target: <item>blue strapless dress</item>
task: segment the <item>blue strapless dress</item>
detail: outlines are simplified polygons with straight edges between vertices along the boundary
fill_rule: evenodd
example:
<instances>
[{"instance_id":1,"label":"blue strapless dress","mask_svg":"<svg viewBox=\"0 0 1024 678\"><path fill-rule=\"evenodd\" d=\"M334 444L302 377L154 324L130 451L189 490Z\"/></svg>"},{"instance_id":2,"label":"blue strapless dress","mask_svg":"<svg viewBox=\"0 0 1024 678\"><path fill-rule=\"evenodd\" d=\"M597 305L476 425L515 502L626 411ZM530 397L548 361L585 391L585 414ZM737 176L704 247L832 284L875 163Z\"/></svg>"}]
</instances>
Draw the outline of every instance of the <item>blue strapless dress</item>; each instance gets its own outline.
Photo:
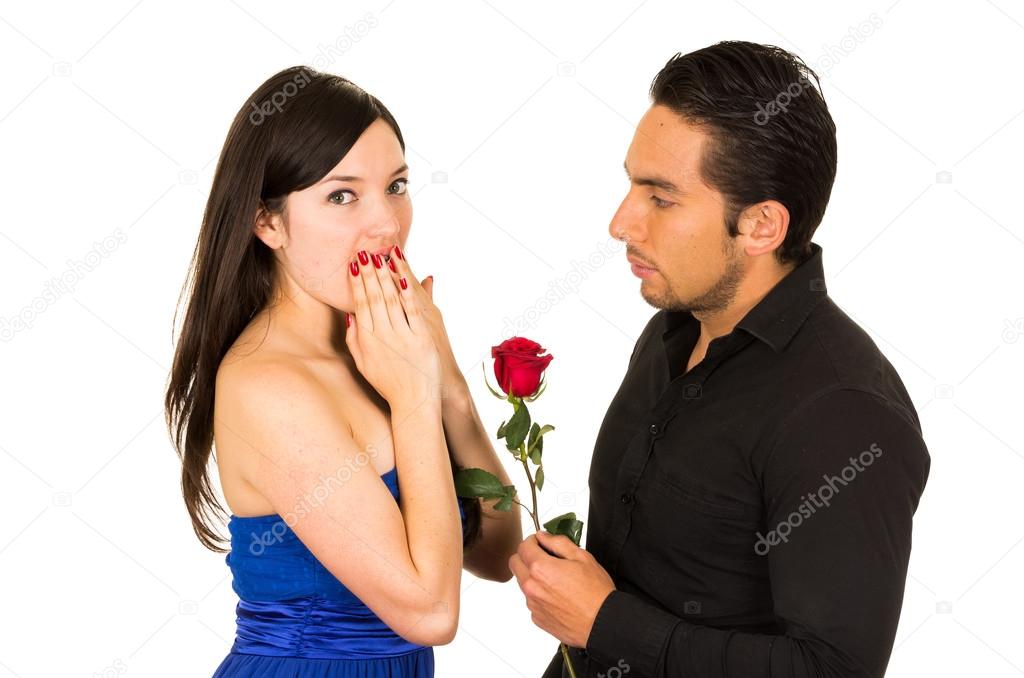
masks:
<instances>
[{"instance_id":1,"label":"blue strapless dress","mask_svg":"<svg viewBox=\"0 0 1024 678\"><path fill-rule=\"evenodd\" d=\"M228 526L232 548L225 558L233 577L232 587L240 598L236 608L237 633L230 652L213 674L213 678L251 677L272 678L431 678L434 674L433 647L414 644L397 635L315 558L278 513L264 516L242 517L231 515ZM396 467L381 476L397 502L399 494ZM465 532L465 514L460 501L459 508Z\"/></svg>"}]
</instances>

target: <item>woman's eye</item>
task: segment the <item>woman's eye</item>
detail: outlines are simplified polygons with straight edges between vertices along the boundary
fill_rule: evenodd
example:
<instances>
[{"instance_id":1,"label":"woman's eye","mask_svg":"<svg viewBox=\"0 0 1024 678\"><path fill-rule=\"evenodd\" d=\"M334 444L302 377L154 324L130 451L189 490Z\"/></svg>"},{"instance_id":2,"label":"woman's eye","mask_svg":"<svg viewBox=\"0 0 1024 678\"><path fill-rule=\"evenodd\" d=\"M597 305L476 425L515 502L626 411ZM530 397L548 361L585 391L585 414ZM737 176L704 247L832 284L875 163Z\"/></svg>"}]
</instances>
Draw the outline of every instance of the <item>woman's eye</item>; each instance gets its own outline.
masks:
<instances>
[{"instance_id":1,"label":"woman's eye","mask_svg":"<svg viewBox=\"0 0 1024 678\"><path fill-rule=\"evenodd\" d=\"M397 180L393 182L389 188L390 193L398 195L405 194L407 190L408 183L408 179L403 178Z\"/></svg>"},{"instance_id":2,"label":"woman's eye","mask_svg":"<svg viewBox=\"0 0 1024 678\"><path fill-rule=\"evenodd\" d=\"M335 204L341 205L350 203L355 201L356 197L353 192L346 190L341 190L333 193L329 196L328 200ZM342 198L340 201L336 198Z\"/></svg>"},{"instance_id":3,"label":"woman's eye","mask_svg":"<svg viewBox=\"0 0 1024 678\"><path fill-rule=\"evenodd\" d=\"M651 199L654 204L656 208L660 208L663 209L672 206L674 203L667 201L661 199L656 196L652 195Z\"/></svg>"}]
</instances>

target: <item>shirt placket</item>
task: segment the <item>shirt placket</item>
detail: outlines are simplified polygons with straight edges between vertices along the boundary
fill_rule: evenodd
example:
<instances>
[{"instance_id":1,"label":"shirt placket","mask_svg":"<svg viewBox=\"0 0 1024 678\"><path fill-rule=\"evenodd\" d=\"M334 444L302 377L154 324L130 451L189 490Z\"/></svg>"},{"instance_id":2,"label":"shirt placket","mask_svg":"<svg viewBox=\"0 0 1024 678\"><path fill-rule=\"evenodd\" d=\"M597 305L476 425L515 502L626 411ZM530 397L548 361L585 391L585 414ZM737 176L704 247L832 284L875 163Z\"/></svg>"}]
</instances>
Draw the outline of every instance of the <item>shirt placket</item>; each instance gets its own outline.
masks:
<instances>
[{"instance_id":1,"label":"shirt placket","mask_svg":"<svg viewBox=\"0 0 1024 678\"><path fill-rule=\"evenodd\" d=\"M618 574L621 555L632 526L632 514L639 485L648 462L658 440L662 438L669 423L686 405L703 397L706 393L706 382L717 367L729 356L741 349L750 339L734 334L711 341L704 359L691 371L676 378L669 382L648 414L645 425L629 443L617 476L614 495L620 506L614 512L608 536L608 548L606 554L606 569L614 575Z\"/></svg>"}]
</instances>

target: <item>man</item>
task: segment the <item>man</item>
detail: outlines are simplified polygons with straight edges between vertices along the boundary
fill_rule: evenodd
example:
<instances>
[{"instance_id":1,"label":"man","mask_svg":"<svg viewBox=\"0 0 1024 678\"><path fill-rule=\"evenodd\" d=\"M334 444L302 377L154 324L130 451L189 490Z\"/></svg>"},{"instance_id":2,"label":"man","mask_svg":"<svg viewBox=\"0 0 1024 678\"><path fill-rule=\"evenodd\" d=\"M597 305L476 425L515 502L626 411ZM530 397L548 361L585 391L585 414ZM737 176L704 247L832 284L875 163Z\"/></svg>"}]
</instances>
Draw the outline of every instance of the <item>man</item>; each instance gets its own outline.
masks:
<instances>
[{"instance_id":1,"label":"man","mask_svg":"<svg viewBox=\"0 0 1024 678\"><path fill-rule=\"evenodd\" d=\"M875 677L884 675L897 629L911 548L912 521L931 466L915 409L898 374L865 332L827 296L820 247L810 240L825 211L836 172L835 125L805 63L780 48L730 41L672 58L651 84L652 105L639 123L624 162L631 187L609 226L610 233L624 241L645 301L658 309L637 340L626 374L599 431L589 476L590 498L586 551L564 537L542 534L525 539L509 561L536 624L566 644L577 676L682 676L693 678ZM557 653L544 678L569 675Z\"/></svg>"}]
</instances>

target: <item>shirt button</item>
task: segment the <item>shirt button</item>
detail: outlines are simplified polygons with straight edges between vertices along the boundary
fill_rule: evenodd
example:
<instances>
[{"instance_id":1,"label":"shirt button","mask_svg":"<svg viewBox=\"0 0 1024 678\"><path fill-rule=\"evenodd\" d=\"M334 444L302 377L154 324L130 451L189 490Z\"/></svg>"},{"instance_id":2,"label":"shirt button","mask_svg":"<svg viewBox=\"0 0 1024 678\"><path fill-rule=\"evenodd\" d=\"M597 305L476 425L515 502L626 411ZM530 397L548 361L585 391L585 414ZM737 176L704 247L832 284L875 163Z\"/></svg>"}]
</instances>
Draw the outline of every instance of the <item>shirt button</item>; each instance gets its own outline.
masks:
<instances>
[{"instance_id":1,"label":"shirt button","mask_svg":"<svg viewBox=\"0 0 1024 678\"><path fill-rule=\"evenodd\" d=\"M633 496L628 493L623 493L620 497L620 499L621 503L626 504L630 503L632 501L632 497Z\"/></svg>"},{"instance_id":2,"label":"shirt button","mask_svg":"<svg viewBox=\"0 0 1024 678\"><path fill-rule=\"evenodd\" d=\"M654 424L650 425L649 430L652 435L657 435L659 431L659 428L657 424Z\"/></svg>"}]
</instances>

